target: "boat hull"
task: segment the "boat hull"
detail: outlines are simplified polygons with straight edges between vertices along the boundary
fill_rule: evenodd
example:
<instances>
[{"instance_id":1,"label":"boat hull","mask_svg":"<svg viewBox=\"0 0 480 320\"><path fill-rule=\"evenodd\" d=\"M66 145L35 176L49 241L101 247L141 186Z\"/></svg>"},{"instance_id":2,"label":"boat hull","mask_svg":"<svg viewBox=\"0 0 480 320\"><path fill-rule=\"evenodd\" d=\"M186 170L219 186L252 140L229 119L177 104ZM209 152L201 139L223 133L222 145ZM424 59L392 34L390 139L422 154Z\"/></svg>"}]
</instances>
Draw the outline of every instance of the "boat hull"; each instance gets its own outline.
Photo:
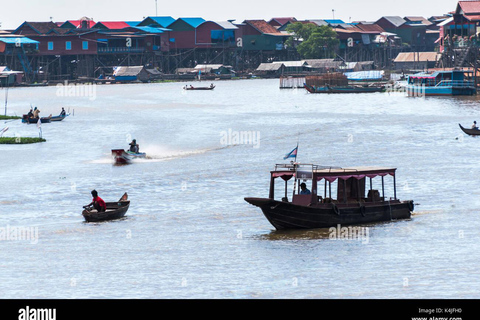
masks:
<instances>
[{"instance_id":1,"label":"boat hull","mask_svg":"<svg viewBox=\"0 0 480 320\"><path fill-rule=\"evenodd\" d=\"M131 201L120 201L118 202L107 202L106 204L107 210L104 212L98 212L95 210L83 210L82 214L86 222L97 222L113 220L123 218L128 210Z\"/></svg>"},{"instance_id":2,"label":"boat hull","mask_svg":"<svg viewBox=\"0 0 480 320\"><path fill-rule=\"evenodd\" d=\"M115 164L120 165L130 164L135 159L146 158L146 154L144 153L135 153L127 151L123 149L113 149L112 151L112 155L114 159Z\"/></svg>"},{"instance_id":3,"label":"boat hull","mask_svg":"<svg viewBox=\"0 0 480 320\"><path fill-rule=\"evenodd\" d=\"M478 129L472 129L464 128L460 123L459 126L463 132L469 135L474 136L480 136L480 130Z\"/></svg>"},{"instance_id":4,"label":"boat hull","mask_svg":"<svg viewBox=\"0 0 480 320\"><path fill-rule=\"evenodd\" d=\"M59 122L57 121L61 121L65 119L68 115L62 116L58 115L60 116L53 116L51 117L51 121L55 122L55 121Z\"/></svg>"},{"instance_id":5,"label":"boat hull","mask_svg":"<svg viewBox=\"0 0 480 320\"><path fill-rule=\"evenodd\" d=\"M390 201L375 203L365 203L362 207L358 204L343 205L323 204L319 206L303 206L271 199L261 198L245 198L245 201L260 208L267 219L277 230L290 229L304 229L327 228L339 225L351 225L376 222L388 221L400 219L409 219L414 208L413 201Z\"/></svg>"},{"instance_id":6,"label":"boat hull","mask_svg":"<svg viewBox=\"0 0 480 320\"><path fill-rule=\"evenodd\" d=\"M34 124L38 123L39 118L29 118L24 115L23 119L22 117L22 122L25 123ZM43 123L50 123L51 121L51 117L42 117L44 118L40 118L42 124Z\"/></svg>"},{"instance_id":7,"label":"boat hull","mask_svg":"<svg viewBox=\"0 0 480 320\"><path fill-rule=\"evenodd\" d=\"M214 86L212 87L192 87L194 88L190 87L185 87L184 90L212 90L216 87Z\"/></svg>"},{"instance_id":8,"label":"boat hull","mask_svg":"<svg viewBox=\"0 0 480 320\"><path fill-rule=\"evenodd\" d=\"M335 87L329 86L312 86L305 84L304 86L307 91L311 93L367 93L371 93L380 92L384 91L384 87L365 87L343 86L345 87L339 86Z\"/></svg>"},{"instance_id":9,"label":"boat hull","mask_svg":"<svg viewBox=\"0 0 480 320\"><path fill-rule=\"evenodd\" d=\"M407 85L406 90L408 96L411 97L434 96L446 96L469 95L473 95L477 93L474 87L462 87L442 86L438 87L418 86Z\"/></svg>"}]
</instances>

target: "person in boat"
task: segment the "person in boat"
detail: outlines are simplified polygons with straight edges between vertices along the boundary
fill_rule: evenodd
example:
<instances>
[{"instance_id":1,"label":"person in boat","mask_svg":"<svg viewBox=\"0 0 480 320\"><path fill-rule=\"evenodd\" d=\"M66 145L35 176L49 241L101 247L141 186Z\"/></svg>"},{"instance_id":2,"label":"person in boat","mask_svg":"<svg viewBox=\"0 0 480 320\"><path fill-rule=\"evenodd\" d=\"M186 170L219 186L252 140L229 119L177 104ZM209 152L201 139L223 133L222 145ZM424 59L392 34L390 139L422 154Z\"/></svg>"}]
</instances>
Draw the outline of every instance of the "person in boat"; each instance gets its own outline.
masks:
<instances>
[{"instance_id":1,"label":"person in boat","mask_svg":"<svg viewBox=\"0 0 480 320\"><path fill-rule=\"evenodd\" d=\"M39 117L40 110L36 107L35 106L33 113L33 118L34 118L38 119Z\"/></svg>"},{"instance_id":2,"label":"person in boat","mask_svg":"<svg viewBox=\"0 0 480 320\"><path fill-rule=\"evenodd\" d=\"M29 118L33 118L33 109L31 108L28 113L27 116Z\"/></svg>"},{"instance_id":3,"label":"person in boat","mask_svg":"<svg viewBox=\"0 0 480 320\"><path fill-rule=\"evenodd\" d=\"M472 127L472 129L479 130L478 126L477 125L476 121L474 121Z\"/></svg>"},{"instance_id":4,"label":"person in boat","mask_svg":"<svg viewBox=\"0 0 480 320\"><path fill-rule=\"evenodd\" d=\"M190 87L192 90L194 88L191 84Z\"/></svg>"},{"instance_id":5,"label":"person in boat","mask_svg":"<svg viewBox=\"0 0 480 320\"><path fill-rule=\"evenodd\" d=\"M139 146L136 142L136 139L133 139L131 143L129 144L130 146L129 151L135 153L139 153Z\"/></svg>"},{"instance_id":6,"label":"person in boat","mask_svg":"<svg viewBox=\"0 0 480 320\"><path fill-rule=\"evenodd\" d=\"M300 190L300 195L307 195L311 194L310 190L308 189L307 188L305 183L301 183L300 185L301 191Z\"/></svg>"},{"instance_id":7,"label":"person in boat","mask_svg":"<svg viewBox=\"0 0 480 320\"><path fill-rule=\"evenodd\" d=\"M98 212L105 212L106 210L106 204L104 200L98 196L98 192L96 190L92 190L91 193L93 197L93 199L91 203L85 207L93 206L97 211Z\"/></svg>"},{"instance_id":8,"label":"person in boat","mask_svg":"<svg viewBox=\"0 0 480 320\"><path fill-rule=\"evenodd\" d=\"M61 110L60 116L65 116L66 114L66 113L63 107L62 108L62 112Z\"/></svg>"},{"instance_id":9,"label":"person in boat","mask_svg":"<svg viewBox=\"0 0 480 320\"><path fill-rule=\"evenodd\" d=\"M211 83L210 88L213 88L214 87L213 83Z\"/></svg>"}]
</instances>

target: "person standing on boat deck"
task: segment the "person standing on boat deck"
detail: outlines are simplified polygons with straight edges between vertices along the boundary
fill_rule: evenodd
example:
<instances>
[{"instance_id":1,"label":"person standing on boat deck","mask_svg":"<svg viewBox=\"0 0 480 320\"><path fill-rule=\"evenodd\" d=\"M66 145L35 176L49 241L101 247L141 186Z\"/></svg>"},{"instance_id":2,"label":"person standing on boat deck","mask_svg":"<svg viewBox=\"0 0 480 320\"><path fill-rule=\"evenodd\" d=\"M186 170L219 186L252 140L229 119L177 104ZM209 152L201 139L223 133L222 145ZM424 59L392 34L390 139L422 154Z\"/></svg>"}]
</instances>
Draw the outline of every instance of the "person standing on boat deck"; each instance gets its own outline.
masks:
<instances>
[{"instance_id":1,"label":"person standing on boat deck","mask_svg":"<svg viewBox=\"0 0 480 320\"><path fill-rule=\"evenodd\" d=\"M86 207L93 205L97 212L105 212L106 210L106 204L104 200L98 196L98 192L96 190L92 190L91 193L93 197L93 198L92 202Z\"/></svg>"},{"instance_id":2,"label":"person standing on boat deck","mask_svg":"<svg viewBox=\"0 0 480 320\"><path fill-rule=\"evenodd\" d=\"M60 116L65 116L66 114L66 113L63 107L62 108L62 112L61 110Z\"/></svg>"},{"instance_id":3,"label":"person standing on boat deck","mask_svg":"<svg viewBox=\"0 0 480 320\"><path fill-rule=\"evenodd\" d=\"M306 184L305 183L301 183L300 187L301 187L300 195L307 195L311 194L310 190L306 188Z\"/></svg>"},{"instance_id":4,"label":"person standing on boat deck","mask_svg":"<svg viewBox=\"0 0 480 320\"><path fill-rule=\"evenodd\" d=\"M39 118L39 116L40 110L36 107L35 106L33 113L33 117L35 118Z\"/></svg>"},{"instance_id":5,"label":"person standing on boat deck","mask_svg":"<svg viewBox=\"0 0 480 320\"><path fill-rule=\"evenodd\" d=\"M130 152L139 153L139 146L136 142L136 138L135 140L134 138L130 144L130 148L129 150Z\"/></svg>"},{"instance_id":6,"label":"person standing on boat deck","mask_svg":"<svg viewBox=\"0 0 480 320\"><path fill-rule=\"evenodd\" d=\"M479 129L476 123L476 122L475 120L472 126L472 129L478 130Z\"/></svg>"}]
</instances>

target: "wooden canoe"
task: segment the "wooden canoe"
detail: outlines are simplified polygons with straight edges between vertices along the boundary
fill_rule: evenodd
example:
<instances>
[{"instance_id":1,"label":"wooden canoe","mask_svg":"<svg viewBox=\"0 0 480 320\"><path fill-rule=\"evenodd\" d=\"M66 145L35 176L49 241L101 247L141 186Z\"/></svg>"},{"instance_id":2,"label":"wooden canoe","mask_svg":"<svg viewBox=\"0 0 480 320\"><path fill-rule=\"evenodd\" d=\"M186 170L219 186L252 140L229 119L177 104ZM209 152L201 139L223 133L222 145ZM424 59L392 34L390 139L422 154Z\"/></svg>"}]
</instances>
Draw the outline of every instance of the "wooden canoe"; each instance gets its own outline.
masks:
<instances>
[{"instance_id":1,"label":"wooden canoe","mask_svg":"<svg viewBox=\"0 0 480 320\"><path fill-rule=\"evenodd\" d=\"M464 128L460 123L459 126L463 132L469 135L475 136L480 135L480 130L478 129L470 129Z\"/></svg>"},{"instance_id":2,"label":"wooden canoe","mask_svg":"<svg viewBox=\"0 0 480 320\"><path fill-rule=\"evenodd\" d=\"M115 202L106 202L106 208L107 208L105 212L99 212L95 209L90 207L83 210L82 214L86 222L96 222L107 221L117 219L124 217L130 205L130 201L128 201L128 196L126 192L119 201Z\"/></svg>"},{"instance_id":3,"label":"wooden canoe","mask_svg":"<svg viewBox=\"0 0 480 320\"><path fill-rule=\"evenodd\" d=\"M212 90L216 87L215 86L203 87L189 87L185 86L184 89L185 90Z\"/></svg>"},{"instance_id":4,"label":"wooden canoe","mask_svg":"<svg viewBox=\"0 0 480 320\"><path fill-rule=\"evenodd\" d=\"M22 120L22 122L31 124L35 124L38 122L39 118L30 118L26 115L23 115ZM51 121L52 116L51 115L48 117L44 117L40 118L42 124L43 123L50 123Z\"/></svg>"},{"instance_id":5,"label":"wooden canoe","mask_svg":"<svg viewBox=\"0 0 480 320\"><path fill-rule=\"evenodd\" d=\"M64 120L68 115L69 117L69 114L64 114L66 115L61 116L63 115L53 116L51 117L51 121L60 121Z\"/></svg>"}]
</instances>

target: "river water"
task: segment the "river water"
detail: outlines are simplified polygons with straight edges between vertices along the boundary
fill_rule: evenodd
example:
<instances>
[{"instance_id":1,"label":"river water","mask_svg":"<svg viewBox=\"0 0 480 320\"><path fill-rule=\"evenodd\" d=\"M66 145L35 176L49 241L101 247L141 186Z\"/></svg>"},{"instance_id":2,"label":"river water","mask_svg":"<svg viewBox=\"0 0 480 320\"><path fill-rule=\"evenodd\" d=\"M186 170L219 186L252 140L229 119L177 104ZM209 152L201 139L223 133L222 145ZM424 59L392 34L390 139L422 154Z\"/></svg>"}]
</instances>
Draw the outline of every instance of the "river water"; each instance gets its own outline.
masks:
<instances>
[{"instance_id":1,"label":"river water","mask_svg":"<svg viewBox=\"0 0 480 320\"><path fill-rule=\"evenodd\" d=\"M58 114L63 107L72 114L65 121L41 125L42 135L48 142L28 145L0 145L0 261L0 298L396 298L479 298L480 224L480 203L478 153L480 140L463 134L457 125L470 126L479 115L480 105L477 97L409 98L401 93L386 93L343 95L314 95L302 89L280 90L278 80L239 80L218 82L214 91L184 91L181 83L102 85L75 92L55 87L13 88L8 91L8 113L20 115L36 105L43 115ZM275 231L258 208L248 205L243 197L268 197L269 173L276 163L286 163L283 157L299 142L298 162L345 167L363 165L393 166L397 168L397 196L403 200L414 200L417 205L411 220L367 225L368 239L330 239L328 229L301 231ZM116 201L126 191L132 203L125 219L104 223L85 223L81 214L82 206L90 202L92 188L106 201ZM150 157L127 166L113 166L110 154L112 148L125 148L133 137ZM38 136L39 128L16 121L0 124L0 129L8 125L8 136ZM249 132L255 140L235 141L235 134ZM22 228L33 231L30 238L12 235Z\"/></svg>"}]
</instances>

